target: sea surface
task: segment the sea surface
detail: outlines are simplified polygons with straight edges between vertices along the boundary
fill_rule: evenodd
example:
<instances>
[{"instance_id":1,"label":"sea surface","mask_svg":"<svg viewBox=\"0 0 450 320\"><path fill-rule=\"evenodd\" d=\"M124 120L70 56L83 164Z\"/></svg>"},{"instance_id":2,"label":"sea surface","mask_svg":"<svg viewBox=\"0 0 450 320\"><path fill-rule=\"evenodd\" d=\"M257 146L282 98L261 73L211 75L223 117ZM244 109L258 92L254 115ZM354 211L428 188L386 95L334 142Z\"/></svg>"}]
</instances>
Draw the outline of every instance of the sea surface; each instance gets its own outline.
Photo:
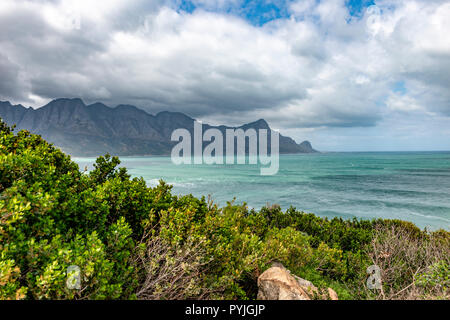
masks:
<instances>
[{"instance_id":1,"label":"sea surface","mask_svg":"<svg viewBox=\"0 0 450 320\"><path fill-rule=\"evenodd\" d=\"M132 176L142 176L150 187L157 185L160 178L173 185L174 194L192 194L196 196L211 195L214 201L222 206L235 198L236 203L246 202L248 206L258 209L267 204L278 204L284 209L294 206L298 209L325 217L342 217L348 219L355 217L364 219L381 218L409 220L422 228L433 230L442 228L450 231L450 152L413 152L379 153L334 153L281 155L278 175L271 176L260 176L260 165L174 165L169 157L121 157L121 165L127 168ZM90 170L96 158L74 158L82 170L86 165Z\"/></svg>"}]
</instances>

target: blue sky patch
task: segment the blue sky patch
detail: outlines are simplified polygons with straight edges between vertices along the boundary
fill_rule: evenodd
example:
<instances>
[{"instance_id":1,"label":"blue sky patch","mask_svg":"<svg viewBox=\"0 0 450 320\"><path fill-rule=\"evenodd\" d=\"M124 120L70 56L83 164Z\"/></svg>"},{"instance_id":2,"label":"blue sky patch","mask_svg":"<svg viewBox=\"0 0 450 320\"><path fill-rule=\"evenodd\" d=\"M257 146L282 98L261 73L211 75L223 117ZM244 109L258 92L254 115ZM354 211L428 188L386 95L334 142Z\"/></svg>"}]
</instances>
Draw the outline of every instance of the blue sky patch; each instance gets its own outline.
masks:
<instances>
[{"instance_id":1,"label":"blue sky patch","mask_svg":"<svg viewBox=\"0 0 450 320\"><path fill-rule=\"evenodd\" d=\"M346 4L348 8L350 15L354 17L362 17L364 14L365 9L370 6L375 4L376 3L372 0L347 0Z\"/></svg>"},{"instance_id":2,"label":"blue sky patch","mask_svg":"<svg viewBox=\"0 0 450 320\"><path fill-rule=\"evenodd\" d=\"M273 20L290 17L289 6L296 1L292 0L243 0L236 2L231 2L220 7L220 9L208 7L193 0L182 0L179 5L179 10L191 13L195 11L197 8L210 11L214 11L239 16L245 19L254 25L260 26ZM354 17L362 17L366 8L374 4L374 0L347 0L346 4L350 15ZM321 0L317 0L319 3Z\"/></svg>"},{"instance_id":3,"label":"blue sky patch","mask_svg":"<svg viewBox=\"0 0 450 320\"><path fill-rule=\"evenodd\" d=\"M403 81L399 81L394 84L393 91L397 93L405 94L407 90L405 86L405 82Z\"/></svg>"}]
</instances>

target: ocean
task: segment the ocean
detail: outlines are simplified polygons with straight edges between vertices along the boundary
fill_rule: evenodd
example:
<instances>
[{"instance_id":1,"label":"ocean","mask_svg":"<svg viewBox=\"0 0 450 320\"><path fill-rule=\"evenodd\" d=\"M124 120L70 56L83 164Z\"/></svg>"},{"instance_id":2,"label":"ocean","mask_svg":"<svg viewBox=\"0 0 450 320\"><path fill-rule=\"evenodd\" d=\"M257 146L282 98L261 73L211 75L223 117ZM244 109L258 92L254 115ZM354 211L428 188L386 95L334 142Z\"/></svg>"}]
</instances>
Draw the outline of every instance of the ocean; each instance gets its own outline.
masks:
<instances>
[{"instance_id":1,"label":"ocean","mask_svg":"<svg viewBox=\"0 0 450 320\"><path fill-rule=\"evenodd\" d=\"M173 193L178 195L191 194L197 196L210 195L217 204L224 205L235 198L236 203L246 202L249 207L258 209L269 204L279 204L283 210L293 206L302 211L314 213L323 217L333 217L369 219L378 218L407 220L422 228L450 230L450 152L371 152L369 153L333 153L280 155L279 174L271 176L260 176L260 165L174 165L169 157L121 157L121 166L126 167L132 176L143 177L149 186L156 186L160 178L173 186ZM73 158L83 169L86 165L90 170L96 158Z\"/></svg>"}]
</instances>

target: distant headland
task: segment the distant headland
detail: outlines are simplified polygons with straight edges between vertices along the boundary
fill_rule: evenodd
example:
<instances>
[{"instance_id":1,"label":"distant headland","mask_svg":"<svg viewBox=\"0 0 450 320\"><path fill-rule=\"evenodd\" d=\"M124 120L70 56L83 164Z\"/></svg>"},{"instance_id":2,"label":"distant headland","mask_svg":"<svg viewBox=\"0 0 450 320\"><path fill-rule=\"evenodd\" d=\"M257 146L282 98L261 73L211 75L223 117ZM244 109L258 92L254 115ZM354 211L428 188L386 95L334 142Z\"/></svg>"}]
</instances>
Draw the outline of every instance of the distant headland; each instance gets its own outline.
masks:
<instances>
[{"instance_id":1,"label":"distant headland","mask_svg":"<svg viewBox=\"0 0 450 320\"><path fill-rule=\"evenodd\" d=\"M9 125L15 125L18 130L26 129L33 133L38 134L64 151L75 156L96 156L108 153L121 156L158 155L169 155L174 144L171 140L171 134L175 129L182 128L192 131L194 119L182 113L165 111L152 115L134 106L128 105L119 105L114 108L109 107L102 103L87 105L79 98L72 99L62 98L57 99L38 109L28 108L21 105L13 105L9 102L0 102L0 117ZM317 152L308 140L297 144L292 138L280 135L279 150L281 154L308 153L313 153ZM250 128L272 130L264 119L261 119L238 127L204 125L204 129L215 128L224 131L229 128L233 129L240 128L246 130Z\"/></svg>"}]
</instances>

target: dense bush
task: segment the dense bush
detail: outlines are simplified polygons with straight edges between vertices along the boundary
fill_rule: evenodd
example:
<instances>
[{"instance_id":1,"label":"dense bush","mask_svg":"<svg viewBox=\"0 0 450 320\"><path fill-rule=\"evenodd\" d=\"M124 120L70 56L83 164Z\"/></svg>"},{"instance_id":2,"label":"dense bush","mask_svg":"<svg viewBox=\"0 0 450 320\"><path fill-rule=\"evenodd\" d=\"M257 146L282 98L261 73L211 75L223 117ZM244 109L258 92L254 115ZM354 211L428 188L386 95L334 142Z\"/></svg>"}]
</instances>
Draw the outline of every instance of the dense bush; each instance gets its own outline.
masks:
<instances>
[{"instance_id":1,"label":"dense bush","mask_svg":"<svg viewBox=\"0 0 450 320\"><path fill-rule=\"evenodd\" d=\"M290 208L285 213L277 206L248 211L247 205L237 205L231 202L221 209L204 198L199 199L191 195L175 196L171 194L171 187L163 182L154 188L148 188L142 178L131 178L125 168L117 168L120 159L108 155L98 158L91 172L81 172L76 164L66 155L40 137L25 131L17 133L0 121L0 299L172 299L203 298L214 299L257 298L256 278L274 261L281 262L295 274L310 280L320 287L332 286L342 298L379 298L365 288L366 268L380 257L379 249L384 248L392 230L400 230L419 243L415 248L409 247L408 255L397 254L396 264L414 263L418 269L413 273L399 267L395 271L396 280L387 278L385 290L395 299L395 292L417 279L417 287L421 287L420 297L446 297L448 285L448 231L429 233L403 221L376 220L372 221L325 219ZM81 289L69 289L66 284L68 266L76 265L81 268ZM421 254L420 248L431 248L426 251L428 256Z\"/></svg>"}]
</instances>

